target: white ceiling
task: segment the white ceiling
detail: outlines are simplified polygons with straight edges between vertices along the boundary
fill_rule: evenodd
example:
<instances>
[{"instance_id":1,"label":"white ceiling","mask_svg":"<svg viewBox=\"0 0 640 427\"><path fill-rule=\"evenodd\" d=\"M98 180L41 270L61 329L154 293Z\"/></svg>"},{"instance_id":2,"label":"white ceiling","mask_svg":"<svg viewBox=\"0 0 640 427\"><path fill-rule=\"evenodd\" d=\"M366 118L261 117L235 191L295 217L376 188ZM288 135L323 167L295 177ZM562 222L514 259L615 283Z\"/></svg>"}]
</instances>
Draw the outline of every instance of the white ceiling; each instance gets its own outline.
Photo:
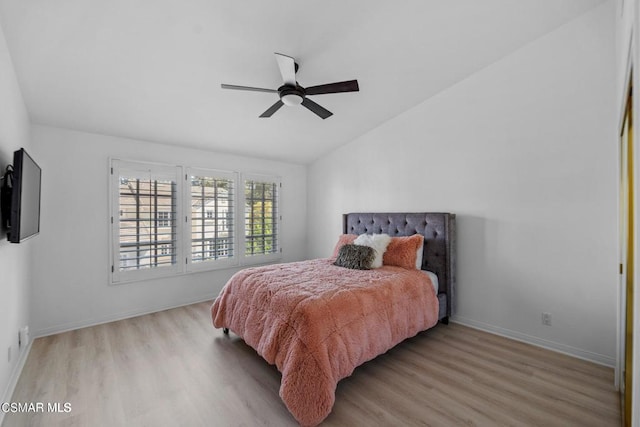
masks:
<instances>
[{"instance_id":1,"label":"white ceiling","mask_svg":"<svg viewBox=\"0 0 640 427\"><path fill-rule=\"evenodd\" d=\"M392 1L207 0L0 0L0 19L32 122L117 136L302 163L308 163L338 146L343 145L599 4L604 0L418 0ZM282 83L273 52L281 52L295 57L300 66L297 78L302 87L358 78L361 92L313 96L314 100L335 114L324 121L302 107L284 107L268 120L257 117L277 100L277 94L221 90L220 83L276 88Z\"/></svg>"}]
</instances>

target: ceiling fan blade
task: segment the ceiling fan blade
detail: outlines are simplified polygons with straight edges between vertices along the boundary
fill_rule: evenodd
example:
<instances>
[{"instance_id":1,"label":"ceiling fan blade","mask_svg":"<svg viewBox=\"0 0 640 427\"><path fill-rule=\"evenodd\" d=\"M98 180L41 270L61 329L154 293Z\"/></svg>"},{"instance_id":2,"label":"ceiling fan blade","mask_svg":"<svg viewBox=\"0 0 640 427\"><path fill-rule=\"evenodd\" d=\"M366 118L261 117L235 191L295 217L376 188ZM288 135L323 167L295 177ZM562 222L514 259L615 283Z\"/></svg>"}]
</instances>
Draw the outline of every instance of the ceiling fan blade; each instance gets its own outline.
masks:
<instances>
[{"instance_id":1,"label":"ceiling fan blade","mask_svg":"<svg viewBox=\"0 0 640 427\"><path fill-rule=\"evenodd\" d=\"M295 60L291 57L283 54L275 53L277 62L285 85L295 86L297 85L295 75L296 72L295 67Z\"/></svg>"},{"instance_id":2,"label":"ceiling fan blade","mask_svg":"<svg viewBox=\"0 0 640 427\"><path fill-rule=\"evenodd\" d=\"M226 89L240 90L251 91L264 92L273 93L277 93L278 91L277 90L261 88L242 86L237 85L221 84L221 88Z\"/></svg>"},{"instance_id":3,"label":"ceiling fan blade","mask_svg":"<svg viewBox=\"0 0 640 427\"><path fill-rule=\"evenodd\" d=\"M270 117L284 105L282 101L278 100L277 102L270 107L263 113L258 117L264 118L268 118Z\"/></svg>"},{"instance_id":4,"label":"ceiling fan blade","mask_svg":"<svg viewBox=\"0 0 640 427\"><path fill-rule=\"evenodd\" d=\"M332 113L313 101L308 98L303 98L302 105L323 119L330 117L334 113Z\"/></svg>"},{"instance_id":5,"label":"ceiling fan blade","mask_svg":"<svg viewBox=\"0 0 640 427\"><path fill-rule=\"evenodd\" d=\"M305 93L308 95L314 95L335 93L346 92L354 92L359 91L359 88L357 80L346 81L333 83L314 86L305 88Z\"/></svg>"}]
</instances>

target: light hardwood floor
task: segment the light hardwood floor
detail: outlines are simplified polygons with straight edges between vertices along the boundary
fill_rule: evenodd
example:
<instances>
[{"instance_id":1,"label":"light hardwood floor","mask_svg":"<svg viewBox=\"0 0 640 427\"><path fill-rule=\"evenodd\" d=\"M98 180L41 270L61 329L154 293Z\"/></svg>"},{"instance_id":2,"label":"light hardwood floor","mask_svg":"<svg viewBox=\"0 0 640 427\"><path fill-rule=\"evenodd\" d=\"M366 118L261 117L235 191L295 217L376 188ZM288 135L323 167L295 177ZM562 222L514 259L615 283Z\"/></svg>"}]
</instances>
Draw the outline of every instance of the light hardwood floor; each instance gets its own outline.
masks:
<instances>
[{"instance_id":1,"label":"light hardwood floor","mask_svg":"<svg viewBox=\"0 0 640 427\"><path fill-rule=\"evenodd\" d=\"M12 400L20 402L70 402L70 413L7 414L2 427L26 426L296 426L295 422L278 396L280 374L233 334L226 336L211 326L208 303L201 303L144 316L64 333L35 340ZM438 326L402 343L385 354L357 368L352 376L341 381L337 387L335 407L322 426L406 426L421 425L444 426L620 426L619 397L613 386L613 370L563 355L454 324Z\"/></svg>"}]
</instances>

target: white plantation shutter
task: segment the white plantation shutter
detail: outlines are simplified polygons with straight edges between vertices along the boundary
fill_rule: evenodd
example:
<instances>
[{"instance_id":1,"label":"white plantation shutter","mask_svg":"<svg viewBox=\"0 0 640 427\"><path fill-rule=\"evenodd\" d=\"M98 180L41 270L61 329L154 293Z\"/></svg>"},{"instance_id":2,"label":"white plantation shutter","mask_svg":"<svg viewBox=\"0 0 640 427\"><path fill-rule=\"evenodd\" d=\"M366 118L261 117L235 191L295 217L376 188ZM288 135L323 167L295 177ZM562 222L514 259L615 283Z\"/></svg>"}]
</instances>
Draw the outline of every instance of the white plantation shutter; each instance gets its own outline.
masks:
<instances>
[{"instance_id":1,"label":"white plantation shutter","mask_svg":"<svg viewBox=\"0 0 640 427\"><path fill-rule=\"evenodd\" d=\"M220 265L232 265L237 264L235 233L236 222L235 217L236 184L237 179L234 173L213 170L195 169L187 169L187 185L189 189L187 208L190 213L188 228L191 234L189 249L190 257L188 261L189 270L197 270L203 268L207 268L214 263Z\"/></svg>"},{"instance_id":2,"label":"white plantation shutter","mask_svg":"<svg viewBox=\"0 0 640 427\"><path fill-rule=\"evenodd\" d=\"M179 243L181 234L179 225L180 207L178 202L180 193L179 168L150 164L125 162L114 160L112 164L113 200L113 212L112 221L114 234L113 238L114 252L112 263L113 278L115 282L168 274L180 271L181 248Z\"/></svg>"},{"instance_id":3,"label":"white plantation shutter","mask_svg":"<svg viewBox=\"0 0 640 427\"><path fill-rule=\"evenodd\" d=\"M243 177L244 193L244 258L259 258L263 260L274 256L279 257L280 249L279 241L280 237L280 223L279 202L280 180L276 177L260 176L256 175Z\"/></svg>"}]
</instances>

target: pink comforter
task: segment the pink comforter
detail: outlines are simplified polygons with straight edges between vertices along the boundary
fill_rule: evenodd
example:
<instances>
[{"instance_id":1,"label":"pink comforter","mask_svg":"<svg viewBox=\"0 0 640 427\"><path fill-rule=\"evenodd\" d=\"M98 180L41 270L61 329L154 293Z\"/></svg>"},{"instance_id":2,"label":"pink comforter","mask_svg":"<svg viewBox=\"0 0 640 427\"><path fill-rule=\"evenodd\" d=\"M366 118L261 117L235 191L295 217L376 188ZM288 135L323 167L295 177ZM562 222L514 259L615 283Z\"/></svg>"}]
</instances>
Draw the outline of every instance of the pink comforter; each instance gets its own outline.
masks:
<instances>
[{"instance_id":1,"label":"pink comforter","mask_svg":"<svg viewBox=\"0 0 640 427\"><path fill-rule=\"evenodd\" d=\"M385 352L403 340L435 325L438 319L438 301L429 278L423 271L387 266L373 270L352 270L332 265L333 259L317 259L308 261L249 268L236 273L225 286L211 308L213 323L216 328L226 327L241 337L268 362L275 365L282 374L280 396L289 410L299 423L305 426L317 425L330 414L335 398L335 392L338 381L350 375L357 366Z\"/></svg>"}]
</instances>

